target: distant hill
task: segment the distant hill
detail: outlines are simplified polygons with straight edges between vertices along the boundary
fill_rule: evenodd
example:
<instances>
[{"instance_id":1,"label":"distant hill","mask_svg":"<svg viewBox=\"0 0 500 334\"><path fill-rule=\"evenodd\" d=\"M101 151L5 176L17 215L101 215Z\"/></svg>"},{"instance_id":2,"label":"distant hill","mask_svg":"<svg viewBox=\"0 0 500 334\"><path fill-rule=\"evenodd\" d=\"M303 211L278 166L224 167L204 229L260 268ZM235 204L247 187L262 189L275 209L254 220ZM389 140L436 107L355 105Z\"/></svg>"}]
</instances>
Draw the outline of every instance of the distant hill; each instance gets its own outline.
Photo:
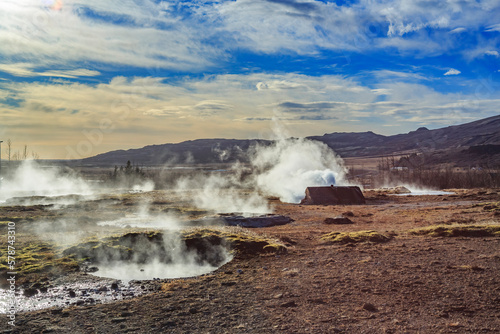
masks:
<instances>
[{"instance_id":1,"label":"distant hill","mask_svg":"<svg viewBox=\"0 0 500 334\"><path fill-rule=\"evenodd\" d=\"M500 153L495 145L500 145L500 115L464 124L432 130L421 128L406 134L387 136L376 134L372 132L350 133L331 133L307 138L325 143L342 157L360 157L410 153L425 154L432 156L435 163L457 162L458 165L466 165L478 161L484 161L488 164L500 164ZM142 165L180 164L202 164L240 161L245 162L248 158L247 153L250 148L256 145L271 145L272 141L252 139L248 140L226 139L199 139L174 144L151 145L139 149L121 150L113 151L81 160L82 163L90 165L122 165L129 160Z\"/></svg>"},{"instance_id":2,"label":"distant hill","mask_svg":"<svg viewBox=\"0 0 500 334\"><path fill-rule=\"evenodd\" d=\"M500 144L500 115L464 124L432 130L425 128L421 128L406 134L401 134L390 136L378 135L372 132L354 133L338 133L326 134L322 136L314 136L308 138L324 142L340 155L344 157L354 157L380 155L414 151L419 152L427 152L437 150L458 150L468 148L472 146L489 145L495 145Z\"/></svg>"},{"instance_id":3,"label":"distant hill","mask_svg":"<svg viewBox=\"0 0 500 334\"><path fill-rule=\"evenodd\" d=\"M256 145L270 145L273 141L259 140L216 139L196 139L198 140L187 141L175 144L170 144L152 145L137 149L122 150L112 151L81 160L84 164L97 165L122 165L130 160L136 164L149 165L159 165L166 164L173 165L222 163L247 160L246 154L250 148Z\"/></svg>"}]
</instances>

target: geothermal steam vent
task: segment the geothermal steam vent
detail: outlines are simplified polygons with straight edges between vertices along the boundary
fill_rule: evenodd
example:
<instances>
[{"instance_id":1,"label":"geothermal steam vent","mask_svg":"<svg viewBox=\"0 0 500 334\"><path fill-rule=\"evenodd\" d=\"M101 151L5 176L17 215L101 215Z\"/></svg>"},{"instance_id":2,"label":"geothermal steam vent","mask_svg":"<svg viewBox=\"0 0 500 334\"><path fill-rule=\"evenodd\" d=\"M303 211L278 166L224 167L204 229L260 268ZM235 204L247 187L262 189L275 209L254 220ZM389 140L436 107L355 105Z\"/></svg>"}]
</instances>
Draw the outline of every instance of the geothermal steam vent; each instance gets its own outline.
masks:
<instances>
[{"instance_id":1,"label":"geothermal steam vent","mask_svg":"<svg viewBox=\"0 0 500 334\"><path fill-rule=\"evenodd\" d=\"M355 186L333 186L320 187L307 187L305 197L299 204L314 205L358 205L365 204L365 198L359 187Z\"/></svg>"}]
</instances>

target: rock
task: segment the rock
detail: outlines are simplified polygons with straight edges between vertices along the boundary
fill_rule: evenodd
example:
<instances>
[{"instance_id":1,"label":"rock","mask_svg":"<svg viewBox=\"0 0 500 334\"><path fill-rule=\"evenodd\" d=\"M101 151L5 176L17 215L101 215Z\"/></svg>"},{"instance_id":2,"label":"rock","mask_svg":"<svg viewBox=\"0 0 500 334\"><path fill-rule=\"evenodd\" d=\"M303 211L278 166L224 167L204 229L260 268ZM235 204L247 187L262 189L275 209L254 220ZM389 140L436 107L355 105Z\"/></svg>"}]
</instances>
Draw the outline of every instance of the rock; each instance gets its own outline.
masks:
<instances>
[{"instance_id":1,"label":"rock","mask_svg":"<svg viewBox=\"0 0 500 334\"><path fill-rule=\"evenodd\" d=\"M69 290L69 297L73 298L77 296L76 295L75 291L71 290Z\"/></svg>"},{"instance_id":2,"label":"rock","mask_svg":"<svg viewBox=\"0 0 500 334\"><path fill-rule=\"evenodd\" d=\"M222 214L218 216L226 225L233 226L237 226L249 228L254 228L269 227L273 226L284 225L294 221L289 217L281 215L271 214L250 217L246 217L238 215L232 214Z\"/></svg>"},{"instance_id":3,"label":"rock","mask_svg":"<svg viewBox=\"0 0 500 334\"><path fill-rule=\"evenodd\" d=\"M58 326L52 326L44 329L44 330L40 332L44 334L49 333L61 333L66 331L66 329Z\"/></svg>"},{"instance_id":4,"label":"rock","mask_svg":"<svg viewBox=\"0 0 500 334\"><path fill-rule=\"evenodd\" d=\"M394 193L397 194L407 194L412 192L407 188L403 186L398 186L394 188Z\"/></svg>"},{"instance_id":5,"label":"rock","mask_svg":"<svg viewBox=\"0 0 500 334\"><path fill-rule=\"evenodd\" d=\"M236 282L232 281L228 281L230 282L221 282L221 286L232 286L236 285Z\"/></svg>"},{"instance_id":6,"label":"rock","mask_svg":"<svg viewBox=\"0 0 500 334\"><path fill-rule=\"evenodd\" d=\"M23 293L25 297L31 297L37 294L38 294L38 290L34 288L28 288L26 289L25 289Z\"/></svg>"},{"instance_id":7,"label":"rock","mask_svg":"<svg viewBox=\"0 0 500 334\"><path fill-rule=\"evenodd\" d=\"M284 308L292 307L296 307L298 306L295 301L289 301L291 302L287 302L280 305L280 307L286 307Z\"/></svg>"},{"instance_id":8,"label":"rock","mask_svg":"<svg viewBox=\"0 0 500 334\"><path fill-rule=\"evenodd\" d=\"M56 308L52 310L51 309L51 313L55 315L63 313L62 312L62 308Z\"/></svg>"},{"instance_id":9,"label":"rock","mask_svg":"<svg viewBox=\"0 0 500 334\"><path fill-rule=\"evenodd\" d=\"M352 211L348 211L343 213L342 212L342 216L350 217L354 217L354 213Z\"/></svg>"},{"instance_id":10,"label":"rock","mask_svg":"<svg viewBox=\"0 0 500 334\"><path fill-rule=\"evenodd\" d=\"M325 224L353 224L353 221L346 217L342 217L342 216L340 217L330 218L326 218L324 221Z\"/></svg>"},{"instance_id":11,"label":"rock","mask_svg":"<svg viewBox=\"0 0 500 334\"><path fill-rule=\"evenodd\" d=\"M371 312L378 312L378 309L373 304L369 303L364 303L362 307L363 309L368 311Z\"/></svg>"},{"instance_id":12,"label":"rock","mask_svg":"<svg viewBox=\"0 0 500 334\"><path fill-rule=\"evenodd\" d=\"M115 282L111 284L111 289L116 290L118 290L119 285L117 284L119 283Z\"/></svg>"}]
</instances>

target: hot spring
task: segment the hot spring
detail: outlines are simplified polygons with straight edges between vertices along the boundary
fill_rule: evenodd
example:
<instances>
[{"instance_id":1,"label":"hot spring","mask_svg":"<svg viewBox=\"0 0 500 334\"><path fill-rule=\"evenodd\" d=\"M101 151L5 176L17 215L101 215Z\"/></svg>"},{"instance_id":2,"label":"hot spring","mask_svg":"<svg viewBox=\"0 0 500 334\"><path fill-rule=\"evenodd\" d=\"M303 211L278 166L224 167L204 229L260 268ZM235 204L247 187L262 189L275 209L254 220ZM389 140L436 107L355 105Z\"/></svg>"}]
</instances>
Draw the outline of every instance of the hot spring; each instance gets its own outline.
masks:
<instances>
[{"instance_id":1,"label":"hot spring","mask_svg":"<svg viewBox=\"0 0 500 334\"><path fill-rule=\"evenodd\" d=\"M232 256L223 239L199 240L186 240L181 233L172 231L164 231L162 232L131 232L120 236L107 238L97 241L89 241L67 249L62 254L86 260L88 264L86 271L95 276L118 279L124 282L128 282L132 280L144 280L177 278L197 276L211 272L231 260Z\"/></svg>"}]
</instances>

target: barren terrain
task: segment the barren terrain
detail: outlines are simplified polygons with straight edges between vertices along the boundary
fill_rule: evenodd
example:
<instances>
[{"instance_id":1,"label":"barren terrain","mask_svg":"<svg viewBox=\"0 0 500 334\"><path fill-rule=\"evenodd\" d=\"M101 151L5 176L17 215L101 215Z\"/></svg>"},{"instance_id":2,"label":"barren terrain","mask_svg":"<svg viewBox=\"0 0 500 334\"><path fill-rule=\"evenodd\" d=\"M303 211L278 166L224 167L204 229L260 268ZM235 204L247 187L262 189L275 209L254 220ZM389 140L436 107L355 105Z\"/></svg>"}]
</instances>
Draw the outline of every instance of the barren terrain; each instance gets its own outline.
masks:
<instances>
[{"instance_id":1,"label":"barren terrain","mask_svg":"<svg viewBox=\"0 0 500 334\"><path fill-rule=\"evenodd\" d=\"M145 282L153 291L142 296L110 303L73 305L16 314L16 327L7 326L7 316L0 315L3 333L496 333L500 332L500 247L499 221L500 213L500 189L482 189L478 190L455 190L453 195L427 196L394 196L378 191L365 191L367 205L351 206L309 206L286 204L271 199L276 213L292 217L295 221L286 225L251 230L254 235L280 240L287 248L287 252L240 254L211 274L193 278ZM3 220L18 216L18 227L28 229L42 217L51 218L71 215L86 223L105 218L106 212L96 211L99 201L59 208L39 206L5 206L0 208ZM143 197L153 197L152 211L166 210L170 202L168 193L159 191L106 199L108 206L118 211L133 211ZM352 224L325 224L325 218L346 217ZM204 212L186 212L194 217Z\"/></svg>"}]
</instances>

